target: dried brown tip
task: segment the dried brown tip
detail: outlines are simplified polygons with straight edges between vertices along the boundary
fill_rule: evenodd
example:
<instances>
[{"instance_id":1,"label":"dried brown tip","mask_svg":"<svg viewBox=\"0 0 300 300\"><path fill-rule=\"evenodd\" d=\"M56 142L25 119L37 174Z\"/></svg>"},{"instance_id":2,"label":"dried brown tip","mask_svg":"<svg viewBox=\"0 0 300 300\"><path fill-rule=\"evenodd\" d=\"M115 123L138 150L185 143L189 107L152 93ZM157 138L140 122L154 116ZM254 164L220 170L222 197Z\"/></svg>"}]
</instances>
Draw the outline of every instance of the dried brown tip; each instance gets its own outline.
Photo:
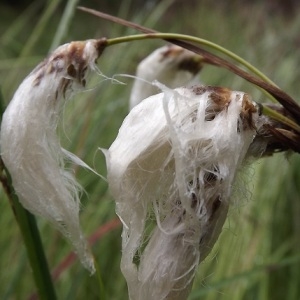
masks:
<instances>
[{"instance_id":1,"label":"dried brown tip","mask_svg":"<svg viewBox=\"0 0 300 300\"><path fill-rule=\"evenodd\" d=\"M169 47L163 52L162 53L161 61L167 58L175 58L181 56L181 58L179 64L177 65L177 69L180 70L187 71L194 75L195 75L202 69L203 65L203 57L199 55L195 55L195 53L188 51L185 49L181 47L174 45L169 45Z\"/></svg>"},{"instance_id":2,"label":"dried brown tip","mask_svg":"<svg viewBox=\"0 0 300 300\"><path fill-rule=\"evenodd\" d=\"M104 37L99 39L96 42L96 48L98 52L98 59L101 56L104 50L107 46L107 38Z\"/></svg>"},{"instance_id":3,"label":"dried brown tip","mask_svg":"<svg viewBox=\"0 0 300 300\"><path fill-rule=\"evenodd\" d=\"M211 108L206 110L206 121L209 121L214 119L216 115L220 113L222 111L227 108L230 103L231 99L231 95L232 91L230 89L223 87L209 86L205 86L198 85L191 87L191 88L194 94L199 96L207 92L209 93L209 98L213 101L214 105L209 106Z\"/></svg>"},{"instance_id":4,"label":"dried brown tip","mask_svg":"<svg viewBox=\"0 0 300 300\"><path fill-rule=\"evenodd\" d=\"M93 68L93 66L107 45L107 38L102 38L97 40L77 41L71 42L58 47L55 51L33 70L32 74L36 75L33 82L33 87L38 87L47 75L57 75L61 80L58 89L55 93L55 99L58 99L61 93L65 99L66 97L66 93L73 83L77 84L82 87L85 87L86 83L86 76L88 68Z\"/></svg>"},{"instance_id":5,"label":"dried brown tip","mask_svg":"<svg viewBox=\"0 0 300 300\"><path fill-rule=\"evenodd\" d=\"M242 102L242 110L240 114L240 117L242 121L243 127L244 130L249 129L256 129L256 125L254 123L253 117L253 113L256 113L257 111L257 107L256 107L248 94L244 94Z\"/></svg>"}]
</instances>

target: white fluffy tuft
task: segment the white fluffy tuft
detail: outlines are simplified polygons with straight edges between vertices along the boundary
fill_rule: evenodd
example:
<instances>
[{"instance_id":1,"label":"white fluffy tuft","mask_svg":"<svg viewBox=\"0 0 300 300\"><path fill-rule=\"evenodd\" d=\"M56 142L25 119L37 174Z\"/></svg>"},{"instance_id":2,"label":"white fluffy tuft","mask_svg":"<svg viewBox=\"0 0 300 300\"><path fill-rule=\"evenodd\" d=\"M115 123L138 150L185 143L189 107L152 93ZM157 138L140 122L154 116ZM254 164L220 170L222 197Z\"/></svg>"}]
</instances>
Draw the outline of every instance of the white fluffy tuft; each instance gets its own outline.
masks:
<instances>
[{"instance_id":1,"label":"white fluffy tuft","mask_svg":"<svg viewBox=\"0 0 300 300\"><path fill-rule=\"evenodd\" d=\"M1 156L12 177L13 185L22 205L32 213L44 217L57 227L72 243L78 256L82 263L92 274L95 270L93 258L81 231L79 223L79 208L80 204L79 195L80 187L72 173L65 170L64 165L65 157L79 163L80 159L61 148L56 130L61 110L66 100L74 90L82 88L85 84L85 79L87 71L95 68L95 62L99 55L99 47L102 42L95 40L89 40L85 42L74 42L60 46L43 62L34 69L20 85L4 114L1 126Z\"/></svg>"},{"instance_id":2,"label":"white fluffy tuft","mask_svg":"<svg viewBox=\"0 0 300 300\"><path fill-rule=\"evenodd\" d=\"M182 86L196 84L196 76L202 67L202 58L198 55L190 51L175 45L168 45L157 49L139 63L136 73L136 78L133 85L130 97L130 109L131 109L143 100L150 96L160 92L159 88L151 83L156 80L171 88L176 88Z\"/></svg>"},{"instance_id":3,"label":"white fluffy tuft","mask_svg":"<svg viewBox=\"0 0 300 300\"><path fill-rule=\"evenodd\" d=\"M110 188L116 201L118 215L123 223L121 268L128 284L130 299L135 300L165 299L180 300L186 299L190 291L197 266L211 250L220 233L228 211L232 186L237 172L240 168L255 134L258 113L255 105L245 93L232 91L227 89L201 86L172 90L158 84L163 93L148 98L134 108L123 122L116 139L106 154ZM148 238L149 227L154 227Z\"/></svg>"}]
</instances>

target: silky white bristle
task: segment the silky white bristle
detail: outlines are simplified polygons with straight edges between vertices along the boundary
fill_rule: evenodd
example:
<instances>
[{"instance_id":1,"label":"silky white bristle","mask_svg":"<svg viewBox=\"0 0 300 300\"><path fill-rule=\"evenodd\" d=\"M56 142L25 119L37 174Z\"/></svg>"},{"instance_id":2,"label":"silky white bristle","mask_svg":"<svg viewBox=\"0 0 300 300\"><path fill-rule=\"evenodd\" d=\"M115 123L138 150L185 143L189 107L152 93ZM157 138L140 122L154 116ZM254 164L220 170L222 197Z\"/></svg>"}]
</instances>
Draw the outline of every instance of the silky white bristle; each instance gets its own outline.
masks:
<instances>
[{"instance_id":1,"label":"silky white bristle","mask_svg":"<svg viewBox=\"0 0 300 300\"><path fill-rule=\"evenodd\" d=\"M82 89L85 85L86 76L88 71L95 68L95 61L99 57L102 40L89 40L84 42L74 42L60 46L46 59L33 70L24 80L19 87L4 114L1 126L1 155L5 165L11 174L13 185L22 205L32 213L44 217L57 227L72 243L78 256L82 263L92 274L95 270L93 258L79 226L79 208L80 204L79 195L80 187L72 173L64 169L64 159L68 158L74 162L80 162L80 159L61 148L56 132L61 110L65 102L74 90Z\"/></svg>"},{"instance_id":2,"label":"silky white bristle","mask_svg":"<svg viewBox=\"0 0 300 300\"><path fill-rule=\"evenodd\" d=\"M127 281L130 299L134 300L167 299L186 299L190 291L197 266L211 250L220 233L227 214L234 179L243 162L248 149L255 135L258 113L255 105L245 93L232 91L224 88L197 86L172 90L160 84L157 84L163 92L147 99L132 109L120 128L118 136L106 154L110 189L116 201L118 215L123 223L121 269ZM148 222L154 227L148 238L146 235Z\"/></svg>"},{"instance_id":3,"label":"silky white bristle","mask_svg":"<svg viewBox=\"0 0 300 300\"><path fill-rule=\"evenodd\" d=\"M202 67L202 57L190 51L175 45L168 45L157 49L139 63L136 74L136 78L131 91L130 100L130 109L131 109L143 100L150 96L160 92L159 88L151 83L156 80L164 84L170 88L177 88L182 86L191 85L196 83L196 76Z\"/></svg>"}]
</instances>

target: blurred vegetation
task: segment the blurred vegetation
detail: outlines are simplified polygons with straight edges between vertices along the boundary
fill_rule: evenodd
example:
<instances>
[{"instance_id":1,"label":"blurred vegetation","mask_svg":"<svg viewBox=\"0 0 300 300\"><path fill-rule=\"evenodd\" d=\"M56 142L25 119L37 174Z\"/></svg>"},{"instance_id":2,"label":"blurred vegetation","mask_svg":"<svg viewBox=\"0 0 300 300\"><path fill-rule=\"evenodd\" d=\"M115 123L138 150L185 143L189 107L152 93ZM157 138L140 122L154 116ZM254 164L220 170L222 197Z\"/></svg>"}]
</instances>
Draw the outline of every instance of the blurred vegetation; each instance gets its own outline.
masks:
<instances>
[{"instance_id":1,"label":"blurred vegetation","mask_svg":"<svg viewBox=\"0 0 300 300\"><path fill-rule=\"evenodd\" d=\"M193 35L213 41L240 55L259 68L289 94L297 99L298 94L299 68L299 10L296 1L188 1L172 0L154 1L59 1L14 1L0 2L0 83L4 100L8 103L17 87L25 76L57 45L73 40L80 40L98 37L115 37L135 32L73 9L78 4L107 12L164 32L175 32ZM233 200L233 205L219 241L206 261L200 266L190 299L224 300L281 299L296 300L300 298L300 158L296 155L277 154L246 167L238 179ZM121 124L128 111L128 100L132 79L115 77L126 84L120 85L94 75L87 90L80 93L66 105L61 126L59 131L64 147L76 154L100 173L105 175L105 159L99 148L108 148L114 139ZM23 242L5 194L1 190L0 199L0 250L0 298L4 300L21 299L32 299L35 287ZM111 220L115 219L114 204L106 183L88 171L75 168L76 175L86 192L82 196L83 207L81 217L81 224L88 237ZM121 227L117 226L98 239L92 248L100 269L108 299L127 299L126 285L119 268L121 249ZM164 43L159 41L145 41L111 47L99 60L99 69L107 76L118 74L134 74L137 63L151 51ZM55 282L58 299L98 299L97 278L91 277L77 262L67 268ZM37 219L48 261L52 271L70 253L71 247L58 232L41 219ZM201 74L201 82L212 85L219 85L248 92L255 100L263 102L264 98L257 89L226 71L207 66ZM63 12L69 4L69 15Z\"/></svg>"}]
</instances>

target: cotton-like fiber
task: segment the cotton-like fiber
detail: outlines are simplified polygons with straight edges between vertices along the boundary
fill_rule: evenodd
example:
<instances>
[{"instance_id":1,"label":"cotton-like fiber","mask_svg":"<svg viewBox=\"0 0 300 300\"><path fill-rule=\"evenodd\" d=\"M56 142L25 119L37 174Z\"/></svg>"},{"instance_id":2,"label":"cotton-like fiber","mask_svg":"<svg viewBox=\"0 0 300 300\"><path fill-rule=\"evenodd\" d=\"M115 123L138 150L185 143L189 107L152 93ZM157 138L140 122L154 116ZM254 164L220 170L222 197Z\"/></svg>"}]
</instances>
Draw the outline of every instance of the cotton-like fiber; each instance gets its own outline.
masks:
<instances>
[{"instance_id":1,"label":"cotton-like fiber","mask_svg":"<svg viewBox=\"0 0 300 300\"><path fill-rule=\"evenodd\" d=\"M242 166L249 147L255 136L257 128L258 111L256 105L247 94L223 88L199 86L188 88L169 89L160 84L156 84L163 92L150 97L133 108L124 121L114 142L106 153L109 186L116 201L117 212L123 224L121 269L127 281L130 299L134 300L173 299L184 300L188 297L197 267L212 249L221 231L228 212L233 183L237 173Z\"/></svg>"},{"instance_id":2,"label":"cotton-like fiber","mask_svg":"<svg viewBox=\"0 0 300 300\"><path fill-rule=\"evenodd\" d=\"M131 91L130 100L130 109L131 109L147 97L161 92L157 86L149 84L156 80L171 88L175 88L194 84L199 81L196 76L202 68L203 64L203 61L202 57L190 51L175 45L168 45L157 49L139 63L136 73L137 78L135 80Z\"/></svg>"},{"instance_id":3,"label":"cotton-like fiber","mask_svg":"<svg viewBox=\"0 0 300 300\"><path fill-rule=\"evenodd\" d=\"M80 187L72 173L64 168L64 158L77 162L81 160L60 147L56 131L62 107L73 91L84 88L87 72L95 67L95 62L101 51L102 41L90 40L84 42L74 42L60 46L46 59L35 68L24 80L19 87L4 114L1 126L1 156L12 177L13 185L22 205L31 212L47 219L59 229L72 243L76 252L84 266L93 273L94 269L94 261L80 228L79 221L79 212L80 204L79 195Z\"/></svg>"}]
</instances>

